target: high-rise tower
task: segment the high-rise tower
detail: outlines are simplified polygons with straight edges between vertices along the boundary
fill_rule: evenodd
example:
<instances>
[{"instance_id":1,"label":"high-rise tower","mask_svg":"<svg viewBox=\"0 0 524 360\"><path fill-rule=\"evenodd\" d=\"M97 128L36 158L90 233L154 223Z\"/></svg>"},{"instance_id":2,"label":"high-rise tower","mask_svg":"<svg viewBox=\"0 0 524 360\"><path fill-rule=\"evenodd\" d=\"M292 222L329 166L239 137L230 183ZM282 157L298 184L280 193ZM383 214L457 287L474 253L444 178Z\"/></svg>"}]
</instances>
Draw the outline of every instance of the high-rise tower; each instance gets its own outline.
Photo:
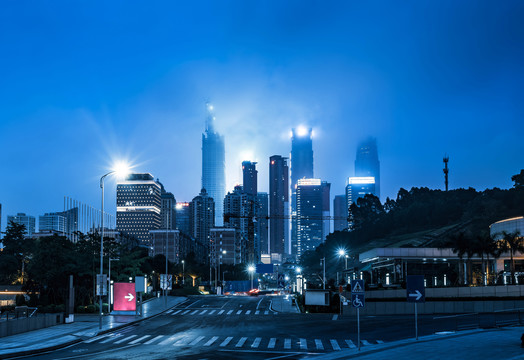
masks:
<instances>
[{"instance_id":1,"label":"high-rise tower","mask_svg":"<svg viewBox=\"0 0 524 360\"><path fill-rule=\"evenodd\" d=\"M220 227L223 223L223 202L226 192L225 169L225 150L224 139L214 128L214 122L215 118L213 112L213 106L210 104L206 104L208 113L205 131L202 135L202 188L206 189L208 195L213 198L215 205L215 225Z\"/></svg>"},{"instance_id":2,"label":"high-rise tower","mask_svg":"<svg viewBox=\"0 0 524 360\"><path fill-rule=\"evenodd\" d=\"M375 181L375 191L374 195L380 199L380 163L378 157L377 143L375 138L371 137L359 143L357 148L355 164L355 177L374 177Z\"/></svg>"},{"instance_id":3,"label":"high-rise tower","mask_svg":"<svg viewBox=\"0 0 524 360\"><path fill-rule=\"evenodd\" d=\"M296 220L297 212L296 190L299 179L309 179L314 177L313 166L312 130L311 128L299 127L292 130L291 168L291 208L292 221L291 222L291 254L296 256L298 254L297 249L297 218Z\"/></svg>"},{"instance_id":4,"label":"high-rise tower","mask_svg":"<svg viewBox=\"0 0 524 360\"><path fill-rule=\"evenodd\" d=\"M289 214L289 172L287 159L279 155L270 156L269 173L269 197L270 231L270 248L269 253L275 253L282 254L290 252L287 247L289 234L289 221L286 219Z\"/></svg>"}]
</instances>

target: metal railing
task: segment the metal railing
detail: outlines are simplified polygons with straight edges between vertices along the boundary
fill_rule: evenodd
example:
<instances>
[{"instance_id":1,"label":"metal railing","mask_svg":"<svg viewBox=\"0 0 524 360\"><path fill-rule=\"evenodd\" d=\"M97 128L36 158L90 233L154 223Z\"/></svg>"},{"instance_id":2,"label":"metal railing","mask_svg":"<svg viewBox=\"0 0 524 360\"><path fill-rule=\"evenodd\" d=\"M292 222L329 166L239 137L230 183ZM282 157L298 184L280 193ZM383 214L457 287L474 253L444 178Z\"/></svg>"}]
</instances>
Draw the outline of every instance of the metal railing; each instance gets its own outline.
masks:
<instances>
[{"instance_id":1,"label":"metal railing","mask_svg":"<svg viewBox=\"0 0 524 360\"><path fill-rule=\"evenodd\" d=\"M514 308L516 309L499 310L494 312L495 316L495 326L498 327L512 325L522 325L522 313L524 310L524 308Z\"/></svg>"}]
</instances>

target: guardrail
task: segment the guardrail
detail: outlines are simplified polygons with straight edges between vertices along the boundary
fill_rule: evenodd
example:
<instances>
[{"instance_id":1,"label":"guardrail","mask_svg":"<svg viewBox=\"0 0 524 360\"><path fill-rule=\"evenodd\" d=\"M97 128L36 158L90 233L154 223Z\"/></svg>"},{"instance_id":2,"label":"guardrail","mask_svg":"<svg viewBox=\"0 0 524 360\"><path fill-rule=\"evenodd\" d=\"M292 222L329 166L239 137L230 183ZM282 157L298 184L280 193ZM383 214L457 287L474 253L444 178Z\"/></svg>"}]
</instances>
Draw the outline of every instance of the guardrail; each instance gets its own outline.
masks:
<instances>
[{"instance_id":1,"label":"guardrail","mask_svg":"<svg viewBox=\"0 0 524 360\"><path fill-rule=\"evenodd\" d=\"M495 326L498 327L512 325L522 325L522 313L524 310L524 308L514 308L516 309L511 309L495 311Z\"/></svg>"}]
</instances>

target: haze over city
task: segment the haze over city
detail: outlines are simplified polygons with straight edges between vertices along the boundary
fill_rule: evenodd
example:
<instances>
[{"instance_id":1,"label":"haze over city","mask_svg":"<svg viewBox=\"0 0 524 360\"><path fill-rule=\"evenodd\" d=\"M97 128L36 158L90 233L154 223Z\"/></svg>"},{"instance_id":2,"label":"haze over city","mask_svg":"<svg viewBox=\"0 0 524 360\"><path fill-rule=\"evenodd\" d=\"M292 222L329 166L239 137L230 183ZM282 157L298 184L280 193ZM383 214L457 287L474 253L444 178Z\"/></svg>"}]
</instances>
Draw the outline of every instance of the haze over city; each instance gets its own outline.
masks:
<instances>
[{"instance_id":1,"label":"haze over city","mask_svg":"<svg viewBox=\"0 0 524 360\"><path fill-rule=\"evenodd\" d=\"M512 187L511 176L522 168L523 94L523 3L509 1L495 6L450 2L427 3L382 3L374 8L357 2L330 4L310 2L229 3L165 4L160 8L133 2L83 4L58 1L52 8L45 4L7 3L0 13L0 32L2 80L0 84L0 127L2 227L6 228L5 215L25 212L34 216L63 209L63 196L69 196L97 207L100 201L98 180L116 161L125 159L139 172L151 172L180 201L190 201L201 189L201 139L206 117L205 101L211 101L215 106L216 128L225 137L228 192L241 180L241 160L258 161L259 191L268 191L268 164L270 155L289 156L291 127L312 126L315 176L332 184L331 195L342 194L348 177L353 176L356 144L369 136L376 136L381 167L381 200L396 196L398 189L416 186L444 188L442 156L450 156L450 188L471 187L478 189ZM113 179L107 184L106 201L108 212L115 212L115 185Z\"/></svg>"}]
</instances>

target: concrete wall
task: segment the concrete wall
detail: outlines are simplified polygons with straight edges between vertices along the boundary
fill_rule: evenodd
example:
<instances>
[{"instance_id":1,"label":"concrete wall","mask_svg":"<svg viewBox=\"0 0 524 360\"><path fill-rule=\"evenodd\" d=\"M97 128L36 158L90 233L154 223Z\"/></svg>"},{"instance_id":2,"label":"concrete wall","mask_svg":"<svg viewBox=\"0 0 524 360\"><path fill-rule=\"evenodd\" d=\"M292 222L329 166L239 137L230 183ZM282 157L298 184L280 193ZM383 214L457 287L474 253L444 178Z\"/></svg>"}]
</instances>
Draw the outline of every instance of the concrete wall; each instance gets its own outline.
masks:
<instances>
[{"instance_id":1,"label":"concrete wall","mask_svg":"<svg viewBox=\"0 0 524 360\"><path fill-rule=\"evenodd\" d=\"M59 313L55 314L49 314L37 315L36 317L24 318L20 318L7 321L0 322L0 337L4 337L30 331L52 326L63 323L63 313Z\"/></svg>"}]
</instances>

